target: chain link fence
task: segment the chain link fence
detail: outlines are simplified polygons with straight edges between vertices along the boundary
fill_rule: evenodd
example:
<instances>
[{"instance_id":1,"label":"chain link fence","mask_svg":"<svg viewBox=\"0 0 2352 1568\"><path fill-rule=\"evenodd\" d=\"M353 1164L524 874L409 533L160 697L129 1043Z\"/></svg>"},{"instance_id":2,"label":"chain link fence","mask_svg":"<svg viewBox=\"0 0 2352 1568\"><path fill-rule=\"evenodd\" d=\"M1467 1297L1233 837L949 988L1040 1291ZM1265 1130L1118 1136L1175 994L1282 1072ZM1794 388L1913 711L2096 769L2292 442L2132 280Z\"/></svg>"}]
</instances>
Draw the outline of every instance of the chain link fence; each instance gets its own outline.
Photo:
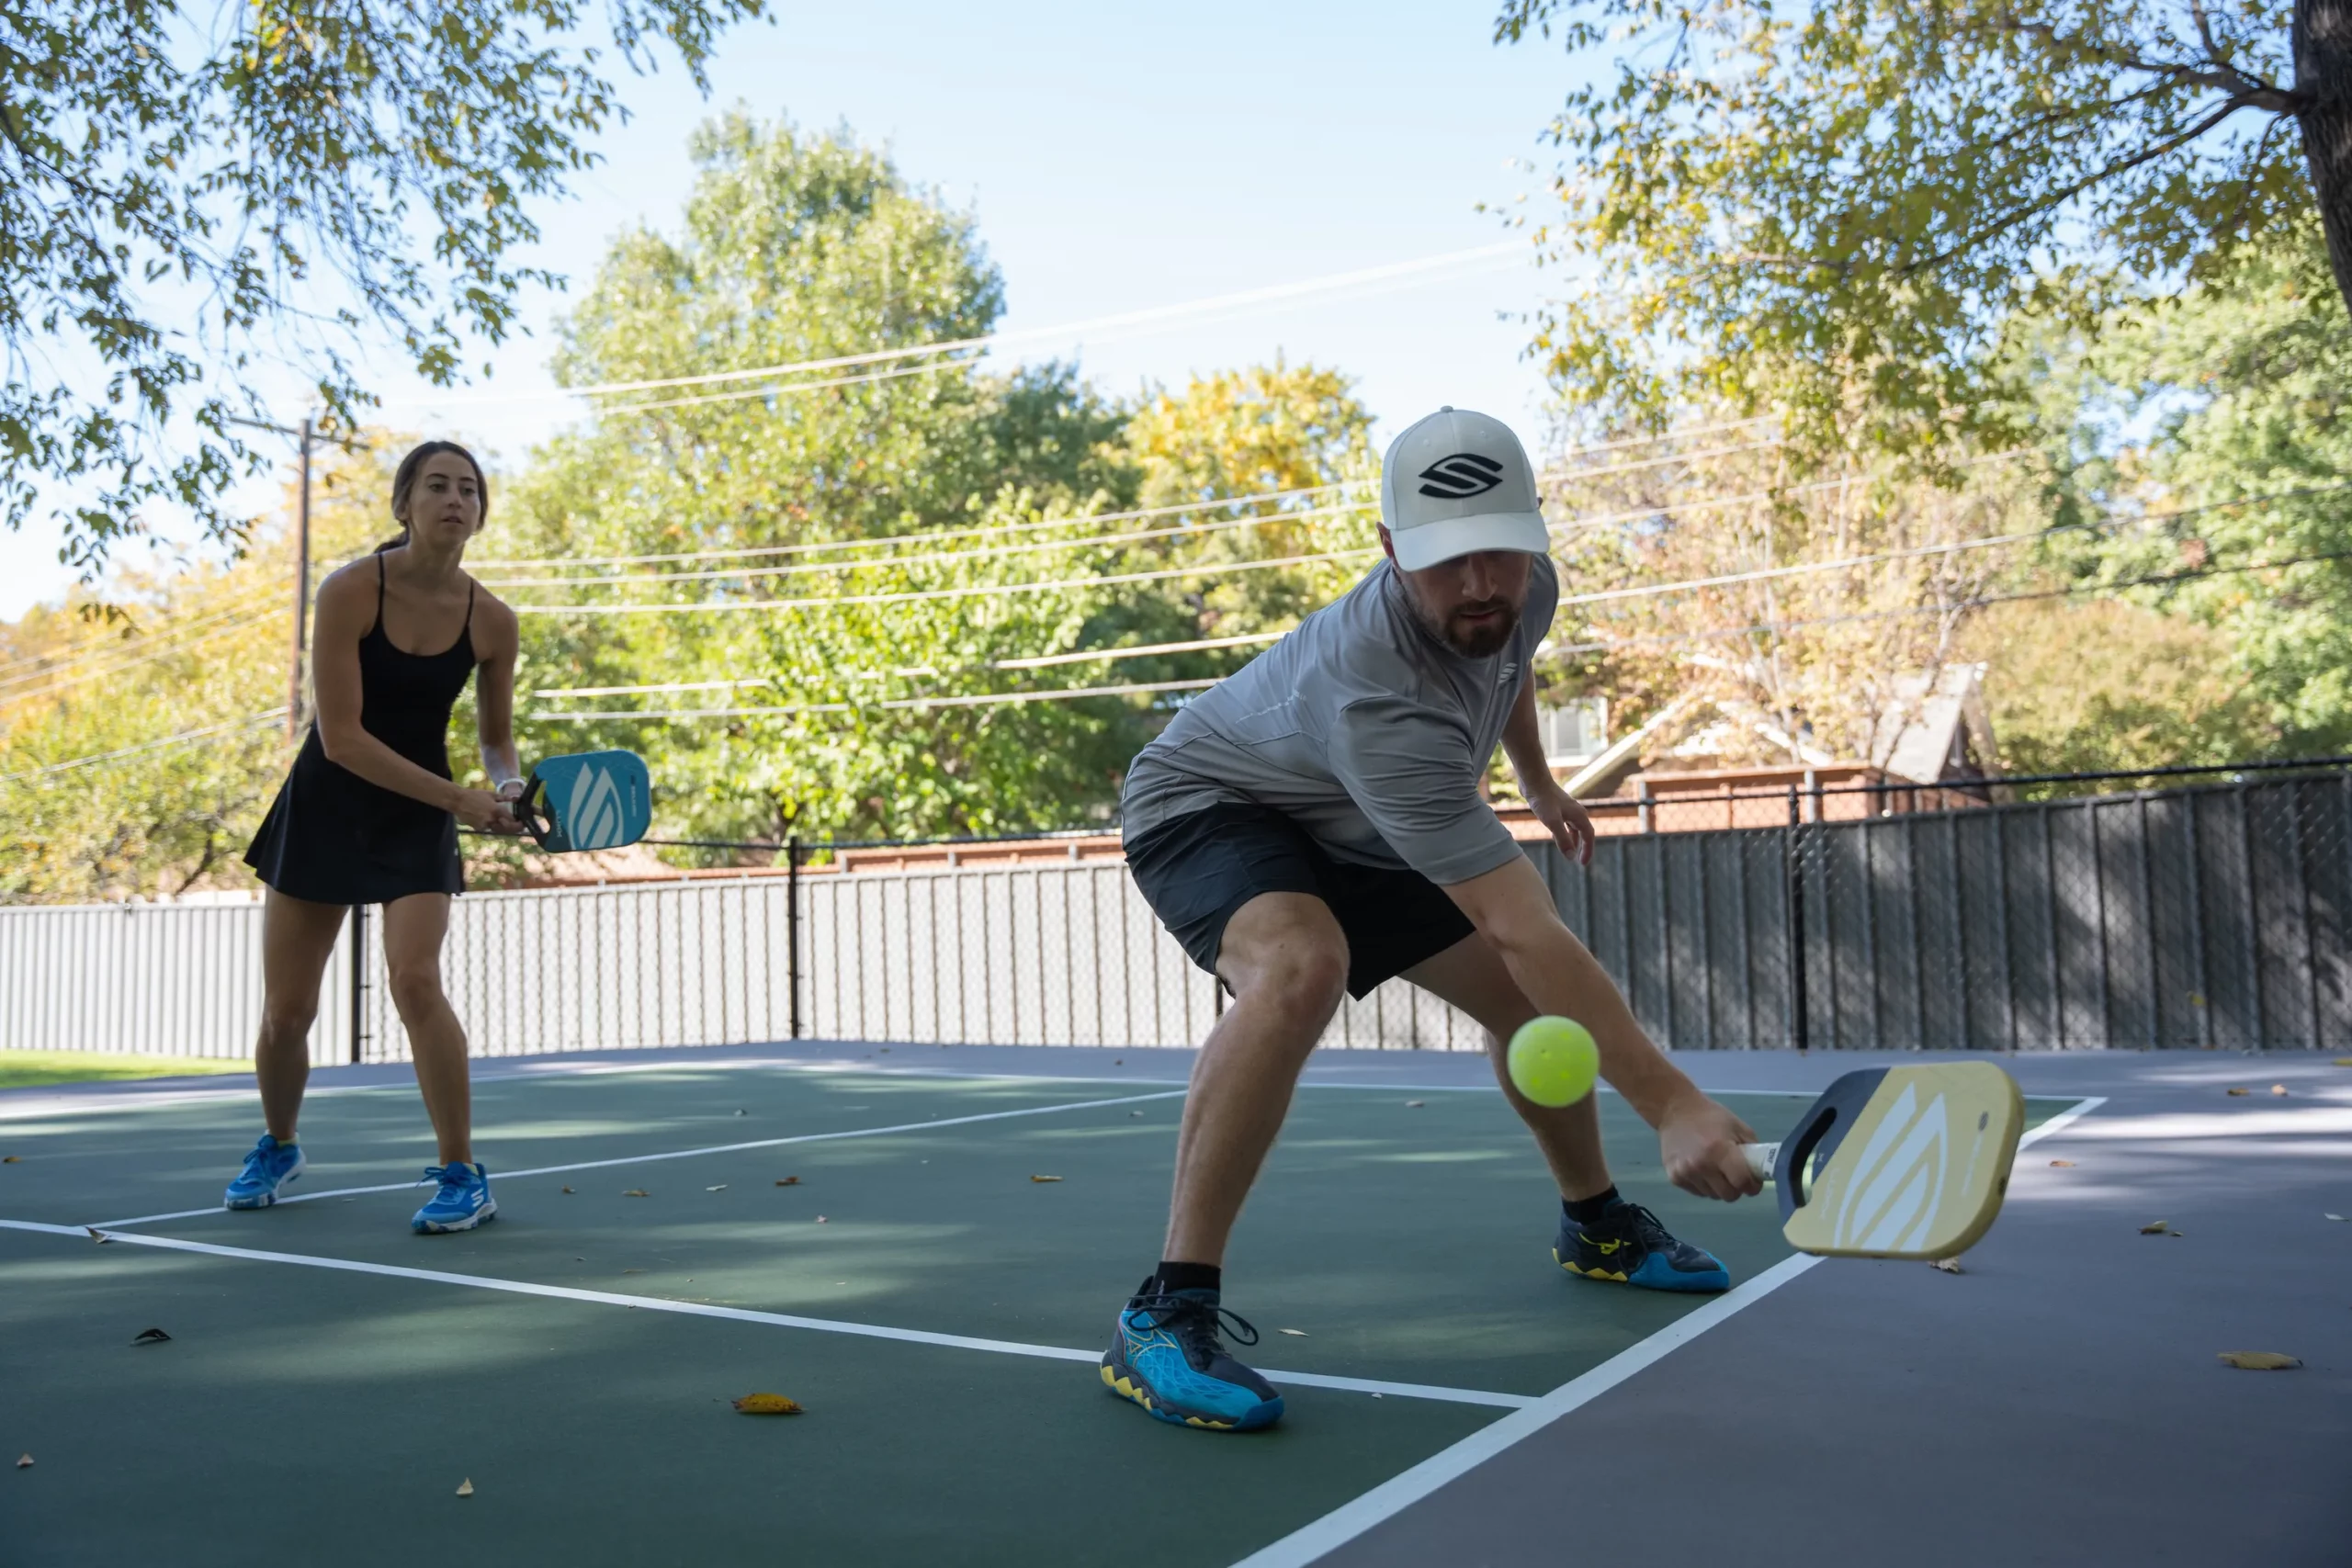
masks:
<instances>
[{"instance_id":1,"label":"chain link fence","mask_svg":"<svg viewBox=\"0 0 2352 1568\"><path fill-rule=\"evenodd\" d=\"M1530 846L1566 921L1614 976L1654 1037L1677 1049L2341 1049L2352 1044L2352 769L2334 767L2191 787L2002 804L1941 789L1871 784L1654 804L1648 831L1601 838L1589 868L1574 866L1548 844ZM600 887L469 895L455 902L443 979L479 1055L815 1038L876 1042L1139 1045L1196 1043L1220 1013L1221 992L1159 927L1119 862L1094 861L880 872L804 869L803 850L781 872ZM250 1053L261 1006L258 905L0 908L0 1046L238 1058ZM398 1059L408 1055L379 944L347 927L332 963L311 1046L315 1061ZM1479 1049L1485 1037L1466 1017L1398 981L1340 1009L1325 1043L1362 1048Z\"/></svg>"}]
</instances>

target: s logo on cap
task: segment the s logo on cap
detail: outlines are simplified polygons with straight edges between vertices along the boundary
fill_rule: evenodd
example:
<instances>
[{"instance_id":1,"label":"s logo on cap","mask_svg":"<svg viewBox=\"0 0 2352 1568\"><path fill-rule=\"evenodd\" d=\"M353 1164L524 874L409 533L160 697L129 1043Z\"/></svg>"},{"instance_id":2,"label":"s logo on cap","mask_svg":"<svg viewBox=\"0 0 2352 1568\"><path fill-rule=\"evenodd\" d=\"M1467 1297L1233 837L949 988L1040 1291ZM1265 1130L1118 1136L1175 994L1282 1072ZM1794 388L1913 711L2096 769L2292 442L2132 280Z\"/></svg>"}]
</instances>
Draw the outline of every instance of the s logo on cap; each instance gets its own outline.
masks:
<instances>
[{"instance_id":1,"label":"s logo on cap","mask_svg":"<svg viewBox=\"0 0 2352 1568\"><path fill-rule=\"evenodd\" d=\"M1425 481L1420 488L1421 495L1459 501L1483 493L1501 484L1505 469L1501 463L1476 453L1461 452L1448 456L1421 471L1417 477Z\"/></svg>"}]
</instances>

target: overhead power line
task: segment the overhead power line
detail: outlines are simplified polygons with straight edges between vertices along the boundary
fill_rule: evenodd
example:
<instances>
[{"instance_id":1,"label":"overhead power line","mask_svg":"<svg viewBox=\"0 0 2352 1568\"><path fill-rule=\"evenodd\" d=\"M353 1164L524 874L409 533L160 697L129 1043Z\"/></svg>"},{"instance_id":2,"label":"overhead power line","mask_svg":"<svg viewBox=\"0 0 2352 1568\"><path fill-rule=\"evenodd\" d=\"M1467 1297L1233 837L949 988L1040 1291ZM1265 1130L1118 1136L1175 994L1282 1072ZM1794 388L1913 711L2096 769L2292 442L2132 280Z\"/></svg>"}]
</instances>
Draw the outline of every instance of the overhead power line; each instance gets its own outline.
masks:
<instances>
[{"instance_id":1,"label":"overhead power line","mask_svg":"<svg viewBox=\"0 0 2352 1568\"><path fill-rule=\"evenodd\" d=\"M512 606L518 615L594 615L794 611L906 603L1003 597L1050 591L1118 586L1150 581L1226 575L1357 559L1380 553L1376 547L1259 560L1181 567L1145 571L1012 583L783 600L707 601L625 604L530 604Z\"/></svg>"},{"instance_id":2,"label":"overhead power line","mask_svg":"<svg viewBox=\"0 0 2352 1568\"><path fill-rule=\"evenodd\" d=\"M1106 662L1188 652L1220 650L1273 642L1289 634L1285 630L1217 638L1199 639L995 660L950 672L929 668L898 670L875 678L911 678L980 671L1035 669L1080 663ZM783 683L773 676L752 679L570 688L544 688L533 693L534 701L609 695L650 694L779 687Z\"/></svg>"},{"instance_id":3,"label":"overhead power line","mask_svg":"<svg viewBox=\"0 0 2352 1568\"><path fill-rule=\"evenodd\" d=\"M0 783L43 777L124 760L277 724L286 716L287 709L283 706L250 718L187 730L151 742L70 760L61 763L0 775Z\"/></svg>"},{"instance_id":4,"label":"overhead power line","mask_svg":"<svg viewBox=\"0 0 2352 1568\"><path fill-rule=\"evenodd\" d=\"M429 400L439 406L497 401L550 400L712 385L821 372L1037 342L1059 342L1080 334L1146 325L1382 282L1524 253L1524 242L1512 241L1180 303L1114 314L1054 327L1000 333L740 369L669 378L612 381L540 392L470 395Z\"/></svg>"},{"instance_id":5,"label":"overhead power line","mask_svg":"<svg viewBox=\"0 0 2352 1568\"><path fill-rule=\"evenodd\" d=\"M546 722L628 720L682 721L756 716L788 716L873 711L1015 705L1040 702L1160 694L1204 689L1217 683L1217 678L1042 691L922 697L858 704L836 703L748 707L723 707L648 710L571 711L531 714L530 719Z\"/></svg>"}]
</instances>

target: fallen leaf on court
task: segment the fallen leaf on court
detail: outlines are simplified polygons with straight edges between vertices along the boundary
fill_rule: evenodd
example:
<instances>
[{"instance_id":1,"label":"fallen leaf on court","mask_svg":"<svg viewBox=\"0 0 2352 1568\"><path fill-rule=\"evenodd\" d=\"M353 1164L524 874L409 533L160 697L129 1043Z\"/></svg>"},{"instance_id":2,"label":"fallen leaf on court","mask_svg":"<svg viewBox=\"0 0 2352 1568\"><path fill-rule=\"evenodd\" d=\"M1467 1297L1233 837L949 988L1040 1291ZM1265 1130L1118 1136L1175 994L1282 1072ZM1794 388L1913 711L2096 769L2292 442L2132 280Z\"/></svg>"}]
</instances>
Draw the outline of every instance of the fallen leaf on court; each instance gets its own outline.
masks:
<instances>
[{"instance_id":1,"label":"fallen leaf on court","mask_svg":"<svg viewBox=\"0 0 2352 1568\"><path fill-rule=\"evenodd\" d=\"M35 1462L32 1456L28 1452L21 1454L16 1464L17 1468L25 1468L32 1466Z\"/></svg>"},{"instance_id":2,"label":"fallen leaf on court","mask_svg":"<svg viewBox=\"0 0 2352 1568\"><path fill-rule=\"evenodd\" d=\"M2053 1168L2073 1168L2075 1163L2070 1160L2059 1159L2052 1159L2049 1164Z\"/></svg>"},{"instance_id":3,"label":"fallen leaf on court","mask_svg":"<svg viewBox=\"0 0 2352 1568\"><path fill-rule=\"evenodd\" d=\"M468 1478L462 1481L455 1495L461 1497L469 1497L474 1495L475 1490L471 1479Z\"/></svg>"},{"instance_id":4,"label":"fallen leaf on court","mask_svg":"<svg viewBox=\"0 0 2352 1568\"><path fill-rule=\"evenodd\" d=\"M2159 1220L2143 1225L2140 1229L2140 1234L2148 1235L2158 1235L2166 1234L2169 1230L2168 1221Z\"/></svg>"},{"instance_id":5,"label":"fallen leaf on court","mask_svg":"<svg viewBox=\"0 0 2352 1568\"><path fill-rule=\"evenodd\" d=\"M733 1408L740 1413L763 1416L794 1415L802 1413L802 1407L790 1398L772 1393L756 1393L733 1400Z\"/></svg>"},{"instance_id":6,"label":"fallen leaf on court","mask_svg":"<svg viewBox=\"0 0 2352 1568\"><path fill-rule=\"evenodd\" d=\"M650 1195L646 1190L637 1189L631 1189L623 1190L622 1196L643 1198Z\"/></svg>"},{"instance_id":7,"label":"fallen leaf on court","mask_svg":"<svg viewBox=\"0 0 2352 1568\"><path fill-rule=\"evenodd\" d=\"M711 1192L722 1191L728 1190L728 1184L718 1184L712 1186L707 1187L706 1190Z\"/></svg>"},{"instance_id":8,"label":"fallen leaf on court","mask_svg":"<svg viewBox=\"0 0 2352 1568\"><path fill-rule=\"evenodd\" d=\"M2297 1369L2303 1365L2297 1358L2274 1352L2230 1351L2219 1353L2219 1359L2230 1366L2243 1370L2270 1371Z\"/></svg>"},{"instance_id":9,"label":"fallen leaf on court","mask_svg":"<svg viewBox=\"0 0 2352 1568\"><path fill-rule=\"evenodd\" d=\"M1942 1271L1957 1275L1965 1272L1956 1258L1939 1258L1931 1260L1931 1267Z\"/></svg>"},{"instance_id":10,"label":"fallen leaf on court","mask_svg":"<svg viewBox=\"0 0 2352 1568\"><path fill-rule=\"evenodd\" d=\"M1050 1175L1033 1175L1029 1178L1035 1183L1049 1183L1062 1181L1062 1177Z\"/></svg>"},{"instance_id":11,"label":"fallen leaf on court","mask_svg":"<svg viewBox=\"0 0 2352 1568\"><path fill-rule=\"evenodd\" d=\"M1423 1100L1415 1100L1405 1102L1407 1108L1422 1108L1427 1103Z\"/></svg>"},{"instance_id":12,"label":"fallen leaf on court","mask_svg":"<svg viewBox=\"0 0 2352 1568\"><path fill-rule=\"evenodd\" d=\"M2239 1087L2226 1089L2226 1094L2231 1097L2245 1097L2251 1093L2250 1089Z\"/></svg>"},{"instance_id":13,"label":"fallen leaf on court","mask_svg":"<svg viewBox=\"0 0 2352 1568\"><path fill-rule=\"evenodd\" d=\"M742 1117L747 1116L748 1112L745 1109L740 1108L734 1111L733 1115L737 1117Z\"/></svg>"},{"instance_id":14,"label":"fallen leaf on court","mask_svg":"<svg viewBox=\"0 0 2352 1568\"><path fill-rule=\"evenodd\" d=\"M2273 1096L2284 1098L2289 1096L2290 1092L2286 1086L2282 1084L2274 1084L2271 1088L2270 1092Z\"/></svg>"},{"instance_id":15,"label":"fallen leaf on court","mask_svg":"<svg viewBox=\"0 0 2352 1568\"><path fill-rule=\"evenodd\" d=\"M1129 1112L1130 1117L1138 1119L1142 1117L1144 1113L1138 1111Z\"/></svg>"},{"instance_id":16,"label":"fallen leaf on court","mask_svg":"<svg viewBox=\"0 0 2352 1568\"><path fill-rule=\"evenodd\" d=\"M624 1275L641 1274L646 1271L641 1269L625 1269L622 1272Z\"/></svg>"},{"instance_id":17,"label":"fallen leaf on court","mask_svg":"<svg viewBox=\"0 0 2352 1568\"><path fill-rule=\"evenodd\" d=\"M2346 1221L2346 1216L2334 1213L2326 1213L2323 1216L2327 1220L2340 1223Z\"/></svg>"},{"instance_id":18,"label":"fallen leaf on court","mask_svg":"<svg viewBox=\"0 0 2352 1568\"><path fill-rule=\"evenodd\" d=\"M1282 1328L1277 1331L1284 1335L1295 1337L1308 1337L1306 1331L1299 1330L1293 1328Z\"/></svg>"},{"instance_id":19,"label":"fallen leaf on court","mask_svg":"<svg viewBox=\"0 0 2352 1568\"><path fill-rule=\"evenodd\" d=\"M568 1186L564 1186L560 1190L562 1194L573 1194L575 1190Z\"/></svg>"},{"instance_id":20,"label":"fallen leaf on court","mask_svg":"<svg viewBox=\"0 0 2352 1568\"><path fill-rule=\"evenodd\" d=\"M815 1217L815 1223L820 1224L828 1224L827 1217L821 1214Z\"/></svg>"},{"instance_id":21,"label":"fallen leaf on court","mask_svg":"<svg viewBox=\"0 0 2352 1568\"><path fill-rule=\"evenodd\" d=\"M6 1164L20 1163L21 1156L0 1156L0 1164Z\"/></svg>"},{"instance_id":22,"label":"fallen leaf on court","mask_svg":"<svg viewBox=\"0 0 2352 1568\"><path fill-rule=\"evenodd\" d=\"M2333 1060L2332 1065L2340 1067L2352 1067L2352 1057L2340 1057Z\"/></svg>"},{"instance_id":23,"label":"fallen leaf on court","mask_svg":"<svg viewBox=\"0 0 2352 1568\"><path fill-rule=\"evenodd\" d=\"M172 1337L169 1334L158 1327L151 1327L141 1332L131 1342L134 1346L166 1343L170 1341Z\"/></svg>"},{"instance_id":24,"label":"fallen leaf on court","mask_svg":"<svg viewBox=\"0 0 2352 1568\"><path fill-rule=\"evenodd\" d=\"M797 1176L791 1176L775 1180L775 1185L778 1187L787 1187L800 1184L800 1179Z\"/></svg>"},{"instance_id":25,"label":"fallen leaf on court","mask_svg":"<svg viewBox=\"0 0 2352 1568\"><path fill-rule=\"evenodd\" d=\"M91 1237L99 1244L108 1244L113 1238L94 1227L85 1226L85 1229Z\"/></svg>"}]
</instances>

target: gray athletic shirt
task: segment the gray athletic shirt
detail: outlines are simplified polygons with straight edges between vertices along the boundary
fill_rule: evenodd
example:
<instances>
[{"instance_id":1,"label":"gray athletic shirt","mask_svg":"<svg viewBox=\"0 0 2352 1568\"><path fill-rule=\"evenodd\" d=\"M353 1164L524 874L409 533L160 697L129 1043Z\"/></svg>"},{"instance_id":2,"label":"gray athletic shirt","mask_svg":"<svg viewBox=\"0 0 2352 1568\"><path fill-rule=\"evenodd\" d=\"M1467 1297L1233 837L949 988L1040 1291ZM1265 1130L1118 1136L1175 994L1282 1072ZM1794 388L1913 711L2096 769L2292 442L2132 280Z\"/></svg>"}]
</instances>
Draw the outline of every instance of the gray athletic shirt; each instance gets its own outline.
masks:
<instances>
[{"instance_id":1,"label":"gray athletic shirt","mask_svg":"<svg viewBox=\"0 0 2352 1568\"><path fill-rule=\"evenodd\" d=\"M1337 859L1358 863L1415 869L1441 886L1459 884L1505 864L1520 848L1479 795L1478 785L1557 606L1558 581L1549 558L1536 558L1522 619L1501 652L1484 659L1463 658L1429 633L1414 615L1394 567L1385 560L1340 600L1313 615L1249 665L1191 702L1134 761L1123 791L1123 829L1131 839L1170 820L1220 804L1251 802L1281 810Z\"/></svg>"}]
</instances>

